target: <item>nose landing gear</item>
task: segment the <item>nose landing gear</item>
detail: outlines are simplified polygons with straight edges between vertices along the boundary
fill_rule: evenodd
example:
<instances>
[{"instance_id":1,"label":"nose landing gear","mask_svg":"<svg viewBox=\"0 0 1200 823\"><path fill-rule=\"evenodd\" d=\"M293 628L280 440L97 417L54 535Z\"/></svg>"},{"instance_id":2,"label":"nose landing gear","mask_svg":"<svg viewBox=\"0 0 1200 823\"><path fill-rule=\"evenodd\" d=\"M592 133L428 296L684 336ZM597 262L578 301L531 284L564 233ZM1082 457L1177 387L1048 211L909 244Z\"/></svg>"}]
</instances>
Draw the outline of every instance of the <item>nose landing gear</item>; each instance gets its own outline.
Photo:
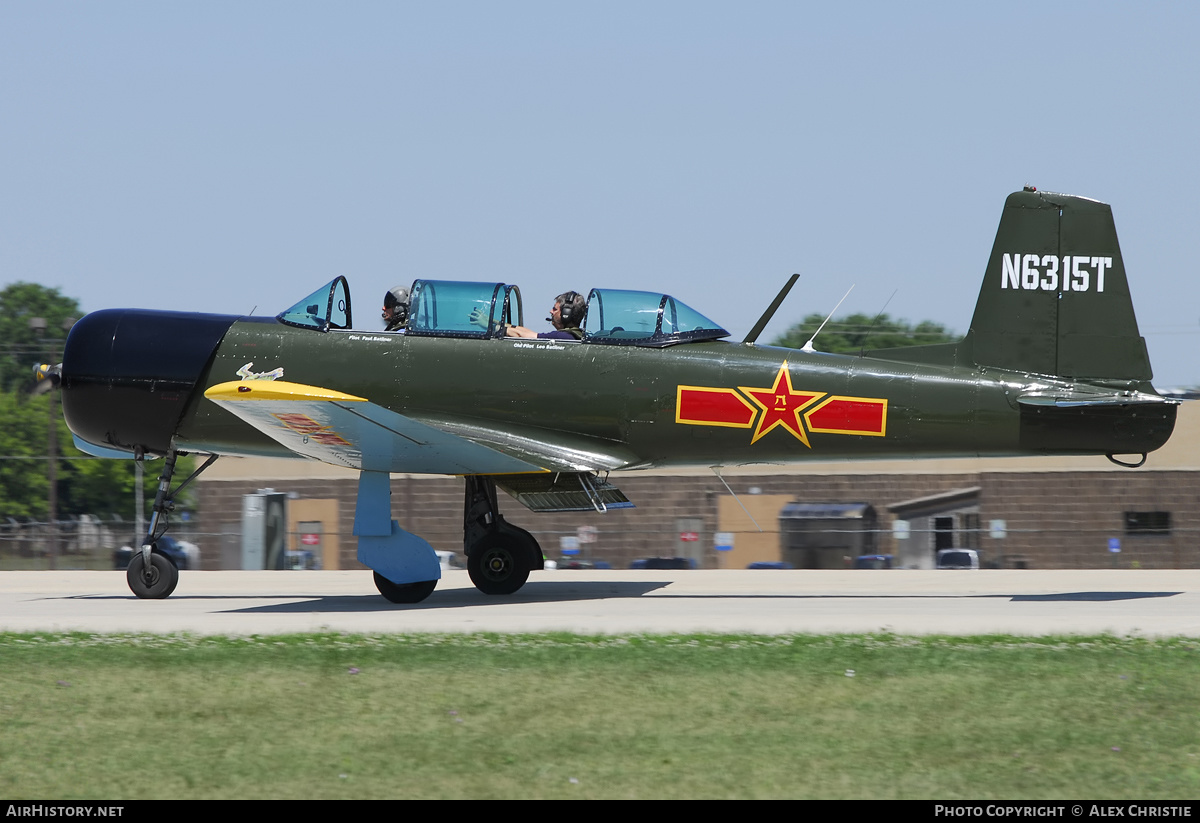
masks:
<instances>
[{"instance_id":1,"label":"nose landing gear","mask_svg":"<svg viewBox=\"0 0 1200 823\"><path fill-rule=\"evenodd\" d=\"M179 572L174 563L165 555L152 548L149 554L151 564L147 567L143 552L137 552L132 555L127 571L127 582L131 590L137 597L145 599L165 599L175 590L179 577Z\"/></svg>"},{"instance_id":2,"label":"nose landing gear","mask_svg":"<svg viewBox=\"0 0 1200 823\"><path fill-rule=\"evenodd\" d=\"M172 594L178 582L180 572L172 560L157 549L156 539L167 531L167 516L174 508L174 497L217 459L217 455L212 455L172 492L170 487L179 453L173 447L165 457L163 470L160 478L147 535L140 549L133 552L127 571L127 582L131 590L140 599L164 599ZM139 447L135 453L135 460L144 460L144 451Z\"/></svg>"}]
</instances>

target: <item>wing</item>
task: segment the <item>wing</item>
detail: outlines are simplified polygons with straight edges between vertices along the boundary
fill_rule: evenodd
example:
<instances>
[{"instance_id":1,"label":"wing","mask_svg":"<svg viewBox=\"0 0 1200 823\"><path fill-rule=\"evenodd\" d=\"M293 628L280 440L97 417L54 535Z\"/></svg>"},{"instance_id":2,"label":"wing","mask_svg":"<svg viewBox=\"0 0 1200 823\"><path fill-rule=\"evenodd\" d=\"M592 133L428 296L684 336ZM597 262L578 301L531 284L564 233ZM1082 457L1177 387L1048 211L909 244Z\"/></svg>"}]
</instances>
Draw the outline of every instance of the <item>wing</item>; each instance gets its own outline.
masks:
<instances>
[{"instance_id":1,"label":"wing","mask_svg":"<svg viewBox=\"0 0 1200 823\"><path fill-rule=\"evenodd\" d=\"M626 448L606 441L527 426L509 426L465 418L419 417L401 415L360 397L326 389L282 381L231 381L210 387L204 396L298 455L359 470L442 474L512 474L534 472L608 471L638 462Z\"/></svg>"}]
</instances>

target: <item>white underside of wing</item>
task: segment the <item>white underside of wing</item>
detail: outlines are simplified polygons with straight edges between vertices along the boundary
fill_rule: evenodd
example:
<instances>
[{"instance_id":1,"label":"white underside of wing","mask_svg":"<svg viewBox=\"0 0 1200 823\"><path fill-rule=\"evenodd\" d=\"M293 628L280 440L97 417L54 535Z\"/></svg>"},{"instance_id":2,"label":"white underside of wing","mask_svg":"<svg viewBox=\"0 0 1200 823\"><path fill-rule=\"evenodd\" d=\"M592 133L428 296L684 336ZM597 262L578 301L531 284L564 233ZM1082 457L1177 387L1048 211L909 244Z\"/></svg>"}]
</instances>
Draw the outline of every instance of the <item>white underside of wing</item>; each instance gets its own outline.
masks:
<instances>
[{"instance_id":1,"label":"white underside of wing","mask_svg":"<svg viewBox=\"0 0 1200 823\"><path fill-rule=\"evenodd\" d=\"M221 384L206 391L206 397L296 454L334 465L369 471L450 474L495 474L540 471L544 468L400 415L359 397L281 381L243 381Z\"/></svg>"},{"instance_id":2,"label":"white underside of wing","mask_svg":"<svg viewBox=\"0 0 1200 823\"><path fill-rule=\"evenodd\" d=\"M486 421L429 417L421 421L389 410L360 397L312 386L278 381L251 381L228 382L207 389L205 396L297 455L358 470L442 474L512 474L530 472L575 472L608 471L635 464L636 457L619 444L527 426L502 426Z\"/></svg>"}]
</instances>

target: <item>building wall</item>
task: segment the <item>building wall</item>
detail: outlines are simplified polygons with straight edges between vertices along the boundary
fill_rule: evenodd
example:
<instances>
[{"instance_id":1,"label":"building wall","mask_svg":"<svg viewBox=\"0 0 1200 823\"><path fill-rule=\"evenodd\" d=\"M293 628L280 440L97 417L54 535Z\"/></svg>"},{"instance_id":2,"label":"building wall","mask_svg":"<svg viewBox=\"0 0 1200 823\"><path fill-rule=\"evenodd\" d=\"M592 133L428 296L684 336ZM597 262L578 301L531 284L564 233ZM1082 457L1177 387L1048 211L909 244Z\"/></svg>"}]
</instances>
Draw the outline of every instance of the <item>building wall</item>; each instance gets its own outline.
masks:
<instances>
[{"instance_id":1,"label":"building wall","mask_svg":"<svg viewBox=\"0 0 1200 823\"><path fill-rule=\"evenodd\" d=\"M789 494L748 494L739 492L737 499L722 489L716 500L718 508L718 531L731 533L734 541L732 550L718 554L717 560L719 567L728 569L745 568L752 562L776 562L782 559L778 514L794 498Z\"/></svg>"},{"instance_id":2,"label":"building wall","mask_svg":"<svg viewBox=\"0 0 1200 823\"><path fill-rule=\"evenodd\" d=\"M637 558L678 555L691 548L701 550L704 568L738 568L753 560L779 559L778 512L787 501L870 503L880 515L878 553L903 554L893 534L888 504L979 485L980 553L983 564L1022 562L1033 568L1200 567L1200 471L1112 471L936 473L780 474L725 476L764 531L755 528L718 478L711 474L675 475L628 474L612 476L637 508L604 513L534 514L501 492L500 510L508 520L529 530L539 541L547 557L558 560L560 537L573 536L581 525L596 527L597 541L581 548L585 559L602 559L621 569ZM200 479L197 542L237 543L240 530L241 495L269 486L302 499L337 500L339 565L343 569L363 568L355 559L356 543L352 536L357 479L350 473L331 478ZM393 515L405 529L425 537L436 549L461 552L463 480L451 477L399 476L393 477ZM1172 530L1166 535L1125 535L1125 511L1168 511ZM695 546L681 546L677 520L695 517L701 525ZM716 531L734 531L736 550L721 558L712 548ZM228 567L229 552L203 551L204 568ZM990 526L995 519L1005 521L1004 538L990 537ZM1120 540L1120 554L1107 551L1111 537Z\"/></svg>"},{"instance_id":3,"label":"building wall","mask_svg":"<svg viewBox=\"0 0 1200 823\"><path fill-rule=\"evenodd\" d=\"M340 505L336 499L308 498L298 498L289 502L287 517L289 533L287 544L288 550L294 552L310 551L315 555L321 569L326 570L337 570L341 568L340 545L341 540ZM318 524L320 544L316 546L307 546L300 539L309 530L300 528L302 524Z\"/></svg>"},{"instance_id":4,"label":"building wall","mask_svg":"<svg viewBox=\"0 0 1200 823\"><path fill-rule=\"evenodd\" d=\"M1002 541L984 535L981 545L991 558L1000 553L1029 556L1033 568L1099 568L1139 566L1145 568L1200 568L1200 471L1156 472L1120 470L1109 472L1069 472L1005 474L993 473L981 475L980 524L986 530L990 519L1005 519L1008 533ZM1170 535L1125 535L1125 511L1166 511L1171 513ZM1120 540L1120 553L1115 555L1107 551L1110 537Z\"/></svg>"}]
</instances>

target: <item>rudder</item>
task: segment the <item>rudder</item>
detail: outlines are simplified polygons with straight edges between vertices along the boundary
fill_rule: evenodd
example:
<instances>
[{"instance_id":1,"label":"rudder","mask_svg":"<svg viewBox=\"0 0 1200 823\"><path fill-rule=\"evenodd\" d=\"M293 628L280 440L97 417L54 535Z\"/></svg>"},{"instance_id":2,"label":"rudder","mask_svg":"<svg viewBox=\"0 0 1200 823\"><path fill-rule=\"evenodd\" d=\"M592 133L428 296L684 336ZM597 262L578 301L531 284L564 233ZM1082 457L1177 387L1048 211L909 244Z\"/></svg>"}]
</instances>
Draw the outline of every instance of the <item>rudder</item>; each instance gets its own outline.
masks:
<instances>
[{"instance_id":1,"label":"rudder","mask_svg":"<svg viewBox=\"0 0 1200 823\"><path fill-rule=\"evenodd\" d=\"M979 365L1076 378L1140 381L1150 381L1152 372L1144 340L1139 334L1110 205L1085 198L1026 189L1007 198L968 336L972 360Z\"/></svg>"}]
</instances>

